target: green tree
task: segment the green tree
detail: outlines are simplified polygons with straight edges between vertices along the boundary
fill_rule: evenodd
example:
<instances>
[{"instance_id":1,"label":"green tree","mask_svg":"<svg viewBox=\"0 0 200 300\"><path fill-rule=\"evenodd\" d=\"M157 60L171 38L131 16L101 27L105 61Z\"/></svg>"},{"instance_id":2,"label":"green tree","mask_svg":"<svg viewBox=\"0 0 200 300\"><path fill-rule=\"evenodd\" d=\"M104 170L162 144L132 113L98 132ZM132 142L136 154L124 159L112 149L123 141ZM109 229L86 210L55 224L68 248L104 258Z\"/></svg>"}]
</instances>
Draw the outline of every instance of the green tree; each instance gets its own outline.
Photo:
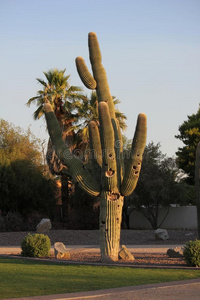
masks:
<instances>
[{"instance_id":1,"label":"green tree","mask_svg":"<svg viewBox=\"0 0 200 300\"><path fill-rule=\"evenodd\" d=\"M9 164L17 159L26 159L31 161L37 164L37 165L41 164L42 159L41 154L41 141L34 136L29 129L25 132L19 127L14 126L14 124L8 122L0 118L0 163L4 165Z\"/></svg>"},{"instance_id":2,"label":"green tree","mask_svg":"<svg viewBox=\"0 0 200 300\"><path fill-rule=\"evenodd\" d=\"M152 141L145 148L143 156L143 162L139 181L134 193L125 200L124 213L128 224L129 220L128 215L135 209L141 213L150 223L153 229L159 228L163 223L169 212L171 204L187 205L192 203L194 203L194 189L186 184L184 180L179 180L178 174L178 170L175 159L169 158L161 152L159 143L155 145ZM167 207L167 212L163 219L159 222L158 218L162 207Z\"/></svg>"},{"instance_id":3,"label":"green tree","mask_svg":"<svg viewBox=\"0 0 200 300\"><path fill-rule=\"evenodd\" d=\"M53 207L55 204L54 190L55 190L54 182L43 175L43 171L40 142L29 130L25 132L20 128L2 119L0 121L0 210L4 215L10 211L15 211L25 215L29 214L34 210L47 214L53 211Z\"/></svg>"},{"instance_id":4,"label":"green tree","mask_svg":"<svg viewBox=\"0 0 200 300\"><path fill-rule=\"evenodd\" d=\"M175 136L182 141L184 145L183 147L178 148L178 150L176 153L177 157L177 161L179 168L183 169L188 175L189 176L185 179L189 184L194 185L195 181L194 176L195 178L195 163L196 151L197 145L200 140L200 108L199 108L196 114L192 114L192 115L187 117L189 118L185 121L183 123L179 128L179 134Z\"/></svg>"},{"instance_id":5,"label":"green tree","mask_svg":"<svg viewBox=\"0 0 200 300\"><path fill-rule=\"evenodd\" d=\"M10 211L15 212L19 212L23 217L27 217L29 215L34 211L36 211L44 214L44 216L53 217L53 212L55 208L56 201L55 196L55 191L56 187L54 182L52 179L48 179L43 176L40 167L28 160L22 159L24 160L16 160L11 162L10 165L4 165L0 164L0 175L1 179L0 184L0 209L3 215L5 215Z\"/></svg>"}]
</instances>

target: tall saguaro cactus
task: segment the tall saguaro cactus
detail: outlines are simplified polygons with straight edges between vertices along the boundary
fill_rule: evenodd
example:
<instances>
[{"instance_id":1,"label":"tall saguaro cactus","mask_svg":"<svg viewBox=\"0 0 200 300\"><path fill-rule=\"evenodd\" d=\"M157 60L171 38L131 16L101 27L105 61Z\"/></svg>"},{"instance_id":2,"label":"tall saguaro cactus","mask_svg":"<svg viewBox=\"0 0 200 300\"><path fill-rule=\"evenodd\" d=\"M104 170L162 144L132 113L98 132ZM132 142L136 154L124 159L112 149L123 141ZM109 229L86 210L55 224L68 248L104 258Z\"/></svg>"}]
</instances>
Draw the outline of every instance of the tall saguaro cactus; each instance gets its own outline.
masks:
<instances>
[{"instance_id":1,"label":"tall saguaro cactus","mask_svg":"<svg viewBox=\"0 0 200 300\"><path fill-rule=\"evenodd\" d=\"M52 142L60 159L68 168L72 178L78 182L81 188L89 194L100 198L100 218L99 222L100 230L100 239L101 261L117 261L120 243L120 239L122 212L124 197L130 195L136 187L141 167L143 153L146 141L146 114L139 114L132 144L132 147L128 163L124 171L123 160L123 149L121 133L118 122L115 115L113 100L110 92L105 70L102 64L101 54L96 34L93 32L89 32L89 50L91 66L92 66L93 76L90 73L82 57L76 58L76 62L77 70L82 81L88 89L96 89L98 99L99 119L99 126L93 121L90 122L89 127L90 145L93 164L95 170L92 174L86 169L82 162L72 155L62 140L60 130L50 104L45 104L46 117L47 125ZM100 170L100 183L95 178L95 174L96 170Z\"/></svg>"}]
</instances>

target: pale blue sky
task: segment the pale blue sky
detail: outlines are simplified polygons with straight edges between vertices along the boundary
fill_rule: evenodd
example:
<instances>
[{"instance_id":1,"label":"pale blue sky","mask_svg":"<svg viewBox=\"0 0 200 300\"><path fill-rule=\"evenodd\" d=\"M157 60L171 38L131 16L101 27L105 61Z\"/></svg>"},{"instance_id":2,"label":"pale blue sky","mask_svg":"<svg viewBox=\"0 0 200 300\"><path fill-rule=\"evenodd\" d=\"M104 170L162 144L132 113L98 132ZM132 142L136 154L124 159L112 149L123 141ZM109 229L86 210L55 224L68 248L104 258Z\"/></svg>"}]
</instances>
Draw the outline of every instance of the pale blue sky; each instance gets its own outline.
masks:
<instances>
[{"instance_id":1,"label":"pale blue sky","mask_svg":"<svg viewBox=\"0 0 200 300\"><path fill-rule=\"evenodd\" d=\"M147 114L148 120L148 141L161 142L163 152L172 157L182 143L173 137L178 133L178 127L190 115L197 112L200 100L200 0L58 0L0 0L0 35L1 39L0 56L0 98L1 104L0 117L26 129L30 125L34 134L41 138L47 138L44 121L34 121L32 115L36 107L27 108L25 104L30 97L34 96L40 87L34 78L43 78L43 72L56 67L60 69L66 68L66 74L71 74L70 84L84 87L77 74L74 60L78 56L83 56L89 66L87 39L88 32L96 31L102 52L104 66L107 72L111 93L122 101L118 108L126 114L128 128L126 134L129 138L132 138L138 113L143 112ZM90 91L85 89L89 96Z\"/></svg>"}]
</instances>

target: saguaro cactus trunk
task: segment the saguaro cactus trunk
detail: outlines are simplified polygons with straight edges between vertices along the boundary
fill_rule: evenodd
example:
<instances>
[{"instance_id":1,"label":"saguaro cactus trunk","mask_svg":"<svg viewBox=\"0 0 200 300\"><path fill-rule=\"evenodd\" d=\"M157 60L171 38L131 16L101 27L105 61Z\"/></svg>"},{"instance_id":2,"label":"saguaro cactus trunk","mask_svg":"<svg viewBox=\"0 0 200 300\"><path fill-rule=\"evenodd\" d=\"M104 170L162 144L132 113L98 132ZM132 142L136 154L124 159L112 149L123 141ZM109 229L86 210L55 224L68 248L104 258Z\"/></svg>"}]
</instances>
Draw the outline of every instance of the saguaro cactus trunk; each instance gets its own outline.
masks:
<instances>
[{"instance_id":1,"label":"saguaro cactus trunk","mask_svg":"<svg viewBox=\"0 0 200 300\"><path fill-rule=\"evenodd\" d=\"M82 162L72 155L62 140L60 130L51 107L48 103L44 105L47 125L52 142L60 159L68 167L71 177L78 182L81 188L89 194L100 198L100 239L101 261L117 261L120 243L120 239L122 212L124 197L130 195L136 187L141 167L143 153L146 141L146 114L139 114L136 128L128 163L124 172L123 159L123 148L122 139L118 122L115 115L113 100L110 92L105 70L102 64L101 54L96 34L92 31L89 35L89 48L90 60L93 72L93 77L90 73L82 57L76 58L76 66L81 79L85 86L91 89L96 89L98 99L99 119L99 127L94 121L90 121L89 128L90 144L92 160L92 164L95 170L99 170L101 180L99 183L95 178L95 172L91 174L82 163Z\"/></svg>"}]
</instances>

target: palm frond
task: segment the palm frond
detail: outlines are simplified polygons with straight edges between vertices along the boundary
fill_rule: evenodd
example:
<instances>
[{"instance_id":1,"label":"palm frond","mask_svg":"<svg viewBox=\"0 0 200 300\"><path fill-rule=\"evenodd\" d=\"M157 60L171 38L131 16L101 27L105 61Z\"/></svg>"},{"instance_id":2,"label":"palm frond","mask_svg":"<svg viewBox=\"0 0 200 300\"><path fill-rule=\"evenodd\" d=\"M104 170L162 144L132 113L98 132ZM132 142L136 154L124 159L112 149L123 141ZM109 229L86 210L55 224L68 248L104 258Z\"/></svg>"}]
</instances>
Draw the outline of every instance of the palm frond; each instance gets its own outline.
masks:
<instances>
[{"instance_id":1,"label":"palm frond","mask_svg":"<svg viewBox=\"0 0 200 300\"><path fill-rule=\"evenodd\" d=\"M66 71L66 67L65 69L60 71L60 73L64 75L65 71ZM68 77L70 76L69 74Z\"/></svg>"},{"instance_id":2,"label":"palm frond","mask_svg":"<svg viewBox=\"0 0 200 300\"><path fill-rule=\"evenodd\" d=\"M47 84L44 80L37 78L35 79L41 84L46 87L47 85Z\"/></svg>"},{"instance_id":3,"label":"palm frond","mask_svg":"<svg viewBox=\"0 0 200 300\"><path fill-rule=\"evenodd\" d=\"M40 106L39 106L35 112L34 111L33 116L34 120L36 120L40 118L42 116L43 112L43 105L42 105Z\"/></svg>"},{"instance_id":4,"label":"palm frond","mask_svg":"<svg viewBox=\"0 0 200 300\"><path fill-rule=\"evenodd\" d=\"M41 96L42 94L44 96L46 93L44 90L40 90L36 93Z\"/></svg>"},{"instance_id":5,"label":"palm frond","mask_svg":"<svg viewBox=\"0 0 200 300\"><path fill-rule=\"evenodd\" d=\"M127 118L124 113L120 112L117 108L115 111L116 117L124 120L127 120Z\"/></svg>"},{"instance_id":6,"label":"palm frond","mask_svg":"<svg viewBox=\"0 0 200 300\"><path fill-rule=\"evenodd\" d=\"M113 101L114 105L120 104L122 102L118 99L115 99L115 97L113 97Z\"/></svg>"},{"instance_id":7,"label":"palm frond","mask_svg":"<svg viewBox=\"0 0 200 300\"><path fill-rule=\"evenodd\" d=\"M68 90L68 92L71 92L69 93L74 92L80 92L84 90L80 87L76 86L70 86Z\"/></svg>"},{"instance_id":8,"label":"palm frond","mask_svg":"<svg viewBox=\"0 0 200 300\"><path fill-rule=\"evenodd\" d=\"M37 101L37 105L38 107L44 104L45 100L44 102L44 97L38 97Z\"/></svg>"},{"instance_id":9,"label":"palm frond","mask_svg":"<svg viewBox=\"0 0 200 300\"><path fill-rule=\"evenodd\" d=\"M45 76L47 80L50 85L52 84L53 75L52 72L54 71L51 70L47 72L43 72L43 73Z\"/></svg>"},{"instance_id":10,"label":"palm frond","mask_svg":"<svg viewBox=\"0 0 200 300\"><path fill-rule=\"evenodd\" d=\"M29 108L32 103L33 102L35 102L35 100L38 100L39 96L35 96L35 97L30 98L27 102L26 104Z\"/></svg>"}]
</instances>

